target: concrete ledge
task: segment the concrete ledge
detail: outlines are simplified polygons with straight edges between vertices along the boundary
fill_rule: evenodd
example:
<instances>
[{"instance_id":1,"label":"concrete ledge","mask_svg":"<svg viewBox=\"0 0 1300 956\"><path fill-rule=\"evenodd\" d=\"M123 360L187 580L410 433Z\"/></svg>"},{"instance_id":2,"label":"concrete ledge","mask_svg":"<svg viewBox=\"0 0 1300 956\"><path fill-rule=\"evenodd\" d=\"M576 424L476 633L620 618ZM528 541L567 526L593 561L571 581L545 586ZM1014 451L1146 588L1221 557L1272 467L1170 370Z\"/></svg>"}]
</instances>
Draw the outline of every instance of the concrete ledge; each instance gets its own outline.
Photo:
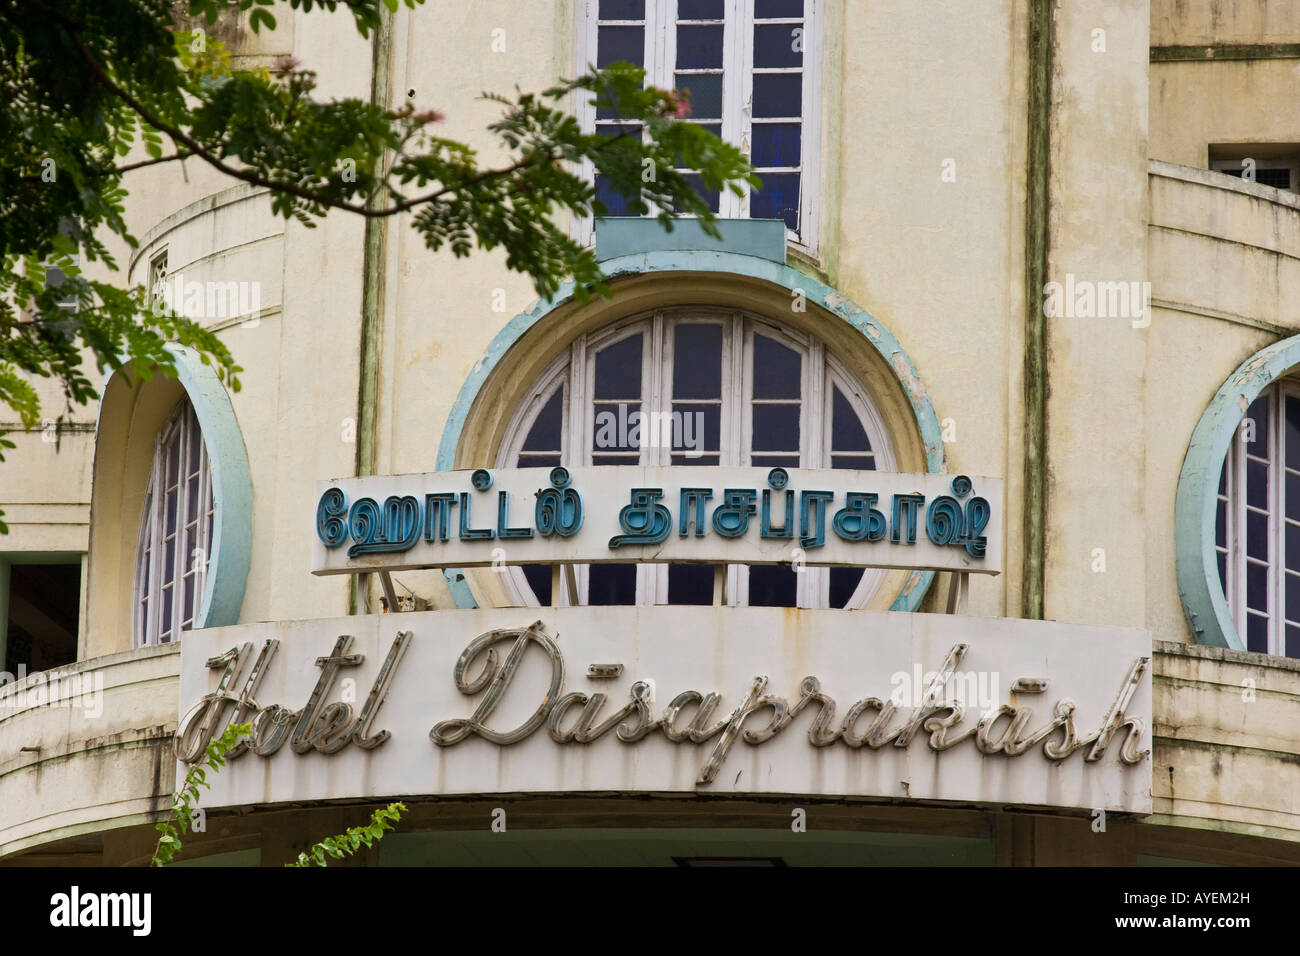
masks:
<instances>
[{"instance_id":1,"label":"concrete ledge","mask_svg":"<svg viewBox=\"0 0 1300 956\"><path fill-rule=\"evenodd\" d=\"M596 254L599 261L659 251L704 250L759 257L784 265L786 260L786 228L783 220L739 219L717 219L716 224L721 234L720 240L707 235L696 219L673 220L671 233L656 219L633 217L604 218L596 222Z\"/></svg>"}]
</instances>

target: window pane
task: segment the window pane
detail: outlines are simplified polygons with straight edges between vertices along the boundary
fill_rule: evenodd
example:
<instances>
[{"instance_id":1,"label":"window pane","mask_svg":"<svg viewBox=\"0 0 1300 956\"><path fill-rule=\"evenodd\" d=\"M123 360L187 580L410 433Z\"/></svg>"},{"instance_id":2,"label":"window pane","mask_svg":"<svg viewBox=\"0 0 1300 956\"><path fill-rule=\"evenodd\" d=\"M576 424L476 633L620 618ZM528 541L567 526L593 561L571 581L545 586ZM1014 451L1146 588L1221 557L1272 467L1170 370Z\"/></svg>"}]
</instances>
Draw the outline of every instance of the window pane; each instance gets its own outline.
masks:
<instances>
[{"instance_id":1,"label":"window pane","mask_svg":"<svg viewBox=\"0 0 1300 956\"><path fill-rule=\"evenodd\" d=\"M861 581L864 570L859 568L829 568L829 607L834 608L842 608L846 606Z\"/></svg>"},{"instance_id":2,"label":"window pane","mask_svg":"<svg viewBox=\"0 0 1300 956\"><path fill-rule=\"evenodd\" d=\"M1248 608L1262 612L1267 612L1267 585L1268 571L1267 566L1248 563L1246 567L1247 587L1247 604Z\"/></svg>"},{"instance_id":3,"label":"window pane","mask_svg":"<svg viewBox=\"0 0 1300 956\"><path fill-rule=\"evenodd\" d=\"M1268 481L1268 467L1265 463L1252 460L1246 460L1247 500L1248 505L1266 510L1268 505L1267 493Z\"/></svg>"},{"instance_id":4,"label":"window pane","mask_svg":"<svg viewBox=\"0 0 1300 956\"><path fill-rule=\"evenodd\" d=\"M875 465L874 455L833 455L831 459L831 469L875 470Z\"/></svg>"},{"instance_id":5,"label":"window pane","mask_svg":"<svg viewBox=\"0 0 1300 956\"><path fill-rule=\"evenodd\" d=\"M187 428L188 444L187 473L196 473L200 463L201 435L198 425L191 411L187 417L189 419Z\"/></svg>"},{"instance_id":6,"label":"window pane","mask_svg":"<svg viewBox=\"0 0 1300 956\"><path fill-rule=\"evenodd\" d=\"M792 568L779 565L766 565L749 567L749 606L784 607L793 607L796 603L797 574Z\"/></svg>"},{"instance_id":7,"label":"window pane","mask_svg":"<svg viewBox=\"0 0 1300 956\"><path fill-rule=\"evenodd\" d=\"M668 570L668 603L672 605L711 605L713 594L714 565L692 565L670 564Z\"/></svg>"},{"instance_id":8,"label":"window pane","mask_svg":"<svg viewBox=\"0 0 1300 956\"><path fill-rule=\"evenodd\" d=\"M755 0L754 15L756 19L777 18L797 18L803 16L803 0Z\"/></svg>"},{"instance_id":9,"label":"window pane","mask_svg":"<svg viewBox=\"0 0 1300 956\"><path fill-rule=\"evenodd\" d=\"M1216 546L1227 548L1226 516L1227 518L1227 502L1221 500L1217 502L1216 515Z\"/></svg>"},{"instance_id":10,"label":"window pane","mask_svg":"<svg viewBox=\"0 0 1300 956\"><path fill-rule=\"evenodd\" d=\"M595 178L595 189L596 199L600 206L596 210L597 215L606 217L617 216L634 216L640 214L636 208L639 198L635 196L625 196L617 192L610 184L608 178L597 174Z\"/></svg>"},{"instance_id":11,"label":"window pane","mask_svg":"<svg viewBox=\"0 0 1300 956\"><path fill-rule=\"evenodd\" d=\"M1300 569L1300 527L1293 525L1288 525L1285 532L1285 567Z\"/></svg>"},{"instance_id":12,"label":"window pane","mask_svg":"<svg viewBox=\"0 0 1300 956\"><path fill-rule=\"evenodd\" d=\"M1250 441L1246 443L1246 451L1251 455L1262 458L1269 458L1269 408L1268 393L1266 392L1250 405L1246 417L1254 421L1254 430Z\"/></svg>"},{"instance_id":13,"label":"window pane","mask_svg":"<svg viewBox=\"0 0 1300 956\"><path fill-rule=\"evenodd\" d=\"M754 377L753 398L758 399L798 399L801 394L801 357L799 353L766 336L755 334L754 339L753 373Z\"/></svg>"},{"instance_id":14,"label":"window pane","mask_svg":"<svg viewBox=\"0 0 1300 956\"><path fill-rule=\"evenodd\" d=\"M643 20L645 13L645 0L599 0L599 19L606 20Z\"/></svg>"},{"instance_id":15,"label":"window pane","mask_svg":"<svg viewBox=\"0 0 1300 956\"><path fill-rule=\"evenodd\" d=\"M522 570L525 578L541 606L550 606L552 602L552 593L551 584L552 576L551 565L523 565Z\"/></svg>"},{"instance_id":16,"label":"window pane","mask_svg":"<svg viewBox=\"0 0 1300 956\"><path fill-rule=\"evenodd\" d=\"M756 451L780 451L797 452L800 447L800 429L799 425L800 405L754 405L753 410L753 425L752 448Z\"/></svg>"},{"instance_id":17,"label":"window pane","mask_svg":"<svg viewBox=\"0 0 1300 956\"><path fill-rule=\"evenodd\" d=\"M1293 658L1300 658L1300 627L1291 626L1287 625L1286 630L1284 651L1286 656Z\"/></svg>"},{"instance_id":18,"label":"window pane","mask_svg":"<svg viewBox=\"0 0 1300 956\"><path fill-rule=\"evenodd\" d=\"M1300 576L1293 574L1285 574L1285 605L1278 617L1296 620L1300 620Z\"/></svg>"},{"instance_id":19,"label":"window pane","mask_svg":"<svg viewBox=\"0 0 1300 956\"><path fill-rule=\"evenodd\" d=\"M671 425L672 450L700 453L708 451L720 452L720 433L721 409L720 405L690 405L674 404Z\"/></svg>"},{"instance_id":20,"label":"window pane","mask_svg":"<svg viewBox=\"0 0 1300 956\"><path fill-rule=\"evenodd\" d=\"M753 116L758 118L765 117L801 117L802 73L791 74L754 74L753 79Z\"/></svg>"},{"instance_id":21,"label":"window pane","mask_svg":"<svg viewBox=\"0 0 1300 956\"><path fill-rule=\"evenodd\" d=\"M673 399L717 399L721 397L722 326L717 324L680 323L674 328L673 371Z\"/></svg>"},{"instance_id":22,"label":"window pane","mask_svg":"<svg viewBox=\"0 0 1300 956\"><path fill-rule=\"evenodd\" d=\"M1285 462L1287 467L1300 470L1300 399L1288 395L1285 400L1285 414L1286 418L1285 437L1286 447Z\"/></svg>"},{"instance_id":23,"label":"window pane","mask_svg":"<svg viewBox=\"0 0 1300 956\"><path fill-rule=\"evenodd\" d=\"M1226 584L1226 552L1220 552L1217 556L1220 583L1225 595L1227 591Z\"/></svg>"},{"instance_id":24,"label":"window pane","mask_svg":"<svg viewBox=\"0 0 1300 956\"><path fill-rule=\"evenodd\" d=\"M522 451L559 451L562 447L561 443L563 388L557 388L538 414L522 446Z\"/></svg>"},{"instance_id":25,"label":"window pane","mask_svg":"<svg viewBox=\"0 0 1300 956\"><path fill-rule=\"evenodd\" d=\"M799 467L799 454L765 454L753 453L751 457L751 466L756 467L776 467L795 468Z\"/></svg>"},{"instance_id":26,"label":"window pane","mask_svg":"<svg viewBox=\"0 0 1300 956\"><path fill-rule=\"evenodd\" d=\"M641 395L641 379L643 335L638 332L598 351L595 360L595 379L593 397L597 399L622 399L639 400Z\"/></svg>"},{"instance_id":27,"label":"window pane","mask_svg":"<svg viewBox=\"0 0 1300 956\"><path fill-rule=\"evenodd\" d=\"M719 212L719 191L707 188L704 184L701 176L694 174L689 174L684 177L692 186L699 195L706 200L711 211L715 214Z\"/></svg>"},{"instance_id":28,"label":"window pane","mask_svg":"<svg viewBox=\"0 0 1300 956\"><path fill-rule=\"evenodd\" d=\"M802 66L803 28L801 24L769 24L755 26L753 40L753 59L755 68L789 68Z\"/></svg>"},{"instance_id":29,"label":"window pane","mask_svg":"<svg viewBox=\"0 0 1300 956\"><path fill-rule=\"evenodd\" d=\"M644 28L639 26L599 26L598 31L598 45L597 66L603 68L617 62L624 61L636 66L644 66Z\"/></svg>"},{"instance_id":30,"label":"window pane","mask_svg":"<svg viewBox=\"0 0 1300 956\"><path fill-rule=\"evenodd\" d=\"M1288 473L1285 478L1285 511L1286 517L1296 520L1300 520L1300 476L1294 475Z\"/></svg>"},{"instance_id":31,"label":"window pane","mask_svg":"<svg viewBox=\"0 0 1300 956\"><path fill-rule=\"evenodd\" d=\"M831 447L833 451L840 452L858 451L867 452L872 451L870 443L859 417L851 404L838 387L834 387L833 392L832 440Z\"/></svg>"},{"instance_id":32,"label":"window pane","mask_svg":"<svg viewBox=\"0 0 1300 956\"><path fill-rule=\"evenodd\" d=\"M525 453L520 455L516 467L522 468L539 467L554 467L562 464L562 458L560 454L545 454Z\"/></svg>"},{"instance_id":33,"label":"window pane","mask_svg":"<svg viewBox=\"0 0 1300 956\"><path fill-rule=\"evenodd\" d=\"M752 141L751 162L756 167L798 167L800 162L801 123L759 123L752 126Z\"/></svg>"},{"instance_id":34,"label":"window pane","mask_svg":"<svg viewBox=\"0 0 1300 956\"><path fill-rule=\"evenodd\" d=\"M1264 561L1269 560L1268 535L1268 516L1248 511L1246 516L1247 546L1247 552L1248 556Z\"/></svg>"},{"instance_id":35,"label":"window pane","mask_svg":"<svg viewBox=\"0 0 1300 956\"><path fill-rule=\"evenodd\" d=\"M693 454L679 454L671 455L671 464L675 466L689 465L692 466L719 466L721 457L717 454L707 454L699 456Z\"/></svg>"},{"instance_id":36,"label":"window pane","mask_svg":"<svg viewBox=\"0 0 1300 956\"><path fill-rule=\"evenodd\" d=\"M689 91L690 113L691 118L700 119L720 119L722 115L723 89L723 74L677 74L675 84L677 89Z\"/></svg>"},{"instance_id":37,"label":"window pane","mask_svg":"<svg viewBox=\"0 0 1300 956\"><path fill-rule=\"evenodd\" d=\"M724 27L720 25L691 25L677 27L677 38L676 68L681 69L720 69L723 65L723 35Z\"/></svg>"},{"instance_id":38,"label":"window pane","mask_svg":"<svg viewBox=\"0 0 1300 956\"><path fill-rule=\"evenodd\" d=\"M1267 626L1267 618L1249 614L1247 621L1247 650L1262 653L1268 653Z\"/></svg>"},{"instance_id":39,"label":"window pane","mask_svg":"<svg viewBox=\"0 0 1300 956\"><path fill-rule=\"evenodd\" d=\"M593 410L592 435L592 449L605 453L638 451L643 444L649 444L649 434L643 435L643 423L641 419L641 405L637 403L595 403Z\"/></svg>"},{"instance_id":40,"label":"window pane","mask_svg":"<svg viewBox=\"0 0 1300 956\"><path fill-rule=\"evenodd\" d=\"M723 19L725 15L725 0L678 0L677 19L682 20L702 20Z\"/></svg>"},{"instance_id":41,"label":"window pane","mask_svg":"<svg viewBox=\"0 0 1300 956\"><path fill-rule=\"evenodd\" d=\"M782 219L790 231L797 231L799 222L799 204L800 174L761 174L762 188L750 195L750 217L758 219Z\"/></svg>"},{"instance_id":42,"label":"window pane","mask_svg":"<svg viewBox=\"0 0 1300 956\"><path fill-rule=\"evenodd\" d=\"M1225 461L1220 476L1218 490L1218 494L1227 496L1227 460L1225 456Z\"/></svg>"},{"instance_id":43,"label":"window pane","mask_svg":"<svg viewBox=\"0 0 1300 956\"><path fill-rule=\"evenodd\" d=\"M601 564L589 566L589 588L588 605L627 605L634 604L636 599L636 564Z\"/></svg>"},{"instance_id":44,"label":"window pane","mask_svg":"<svg viewBox=\"0 0 1300 956\"><path fill-rule=\"evenodd\" d=\"M160 629L160 634L166 634L170 633L172 627L173 609L173 603L174 587L168 586L163 590L162 617Z\"/></svg>"},{"instance_id":45,"label":"window pane","mask_svg":"<svg viewBox=\"0 0 1300 956\"><path fill-rule=\"evenodd\" d=\"M195 593L197 589L197 575L186 579L183 586L183 623L192 622L194 617Z\"/></svg>"}]
</instances>

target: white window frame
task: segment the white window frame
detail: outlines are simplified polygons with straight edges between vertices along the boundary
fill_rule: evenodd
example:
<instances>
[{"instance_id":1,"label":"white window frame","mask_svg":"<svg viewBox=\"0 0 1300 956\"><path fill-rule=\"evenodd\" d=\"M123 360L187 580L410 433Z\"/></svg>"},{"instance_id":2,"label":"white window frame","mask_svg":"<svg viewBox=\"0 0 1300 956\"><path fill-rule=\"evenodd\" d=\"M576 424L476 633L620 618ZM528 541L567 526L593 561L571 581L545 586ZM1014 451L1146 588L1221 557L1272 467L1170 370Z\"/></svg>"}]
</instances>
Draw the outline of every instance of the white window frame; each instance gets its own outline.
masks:
<instances>
[{"instance_id":1,"label":"white window frame","mask_svg":"<svg viewBox=\"0 0 1300 956\"><path fill-rule=\"evenodd\" d=\"M820 194L823 21L822 8L825 0L804 0L803 73L801 131L799 232L787 230L787 242L813 258L817 257ZM725 83L721 138L738 146L747 158L752 155L753 17L754 0L726 0L724 36L724 74L740 77L740 85ZM647 83L666 89L674 88L677 0L646 0L644 69ZM580 74L597 61L597 26L633 21L598 21L599 0L581 0L577 5L576 71ZM719 197L718 218L749 218L749 186L742 184L742 197L723 189ZM586 133L596 131L596 111L587 92L576 94L572 110ZM574 240L587 247L594 242L594 218L575 218L571 229ZM584 159L579 172L586 182L595 183L594 164ZM765 24L796 23L777 19L761 21ZM780 122L781 118L772 117L763 122Z\"/></svg>"},{"instance_id":2,"label":"white window frame","mask_svg":"<svg viewBox=\"0 0 1300 956\"><path fill-rule=\"evenodd\" d=\"M1255 159L1255 171L1285 169L1290 171L1291 188L1285 191L1300 192L1300 159L1294 158L1269 158L1263 159L1251 157ZM1210 168L1215 171L1233 172L1238 175L1233 178L1239 178L1243 170L1244 157L1211 160Z\"/></svg>"},{"instance_id":3,"label":"white window frame","mask_svg":"<svg viewBox=\"0 0 1300 956\"><path fill-rule=\"evenodd\" d=\"M514 468L536 416L559 388L563 388L561 463L572 468L593 464L589 428L593 419L590 394L596 351L628 336L643 332L641 412L672 413L673 356L667 329L685 323L723 323L720 456L721 466L751 466L752 422L752 364L755 332L759 332L802 354L799 467L830 468L834 386L838 386L866 429L876 470L897 471L897 461L884 420L859 383L817 337L754 314L721 307L703 306L666 309L638 314L579 337L543 373L511 419L497 453L496 468ZM668 565L644 563L637 565L637 605L668 604ZM830 579L828 568L806 567L797 580L796 607L828 608ZM509 567L504 576L507 590L515 606L538 606L538 600L519 567ZM748 573L744 565L727 565L727 605L748 606ZM887 572L867 567L846 608L864 607L872 600ZM630 464L670 466L673 449L661 444L642 446L639 460ZM573 568L578 604L585 604L589 581L586 564ZM570 604L563 590L555 598L562 606Z\"/></svg>"},{"instance_id":4,"label":"white window frame","mask_svg":"<svg viewBox=\"0 0 1300 956\"><path fill-rule=\"evenodd\" d=\"M1248 456L1268 459L1267 641L1266 654L1286 656L1286 625L1300 627L1300 608L1285 608L1286 563L1285 536L1288 527L1300 528L1300 522L1286 517L1286 425L1285 398L1300 399L1300 380L1283 380L1270 385L1257 396L1268 402L1269 420L1267 431L1256 428L1253 443L1245 441L1249 411L1235 433L1225 461L1227 476L1225 494L1217 495L1218 501L1227 501L1225 547L1216 546L1216 554L1226 554L1225 595L1236 630L1244 646L1249 648L1248 619L1253 613L1247 605L1247 566L1260 561L1247 557L1247 517L1246 471ZM1264 455L1251 452L1264 441ZM1300 476L1300 472L1290 470L1290 474ZM1291 571L1300 574L1300 567Z\"/></svg>"},{"instance_id":5,"label":"white window frame","mask_svg":"<svg viewBox=\"0 0 1300 956\"><path fill-rule=\"evenodd\" d=\"M215 519L210 464L199 423L189 399L181 399L156 437L153 461L143 507L138 541L132 611L134 646L142 646L179 641L183 630L192 625L200 612L211 545L211 526ZM165 511L167 496L167 468L171 455L178 455L176 494L177 517L173 534L177 543L169 567L166 559ZM173 591L170 621L162 621L163 592L170 587ZM190 515L189 483L197 482L197 509ZM198 439L197 470L188 453L196 431ZM190 615L185 615L185 599L187 588L192 598Z\"/></svg>"}]
</instances>

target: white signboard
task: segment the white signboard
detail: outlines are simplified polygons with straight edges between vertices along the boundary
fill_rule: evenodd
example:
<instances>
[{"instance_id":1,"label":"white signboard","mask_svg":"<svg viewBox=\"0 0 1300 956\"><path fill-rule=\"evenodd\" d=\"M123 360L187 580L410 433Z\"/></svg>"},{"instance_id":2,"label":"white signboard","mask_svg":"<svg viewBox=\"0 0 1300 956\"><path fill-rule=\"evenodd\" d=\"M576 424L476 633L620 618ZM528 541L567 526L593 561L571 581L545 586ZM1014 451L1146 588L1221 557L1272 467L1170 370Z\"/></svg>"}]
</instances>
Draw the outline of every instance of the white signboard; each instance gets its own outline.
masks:
<instances>
[{"instance_id":1,"label":"white signboard","mask_svg":"<svg viewBox=\"0 0 1300 956\"><path fill-rule=\"evenodd\" d=\"M603 467L500 469L343 479L317 483L312 570L326 573L539 563L676 562L863 566L998 573L1002 568L1002 481L983 477L818 469L607 466Z\"/></svg>"},{"instance_id":2,"label":"white signboard","mask_svg":"<svg viewBox=\"0 0 1300 956\"><path fill-rule=\"evenodd\" d=\"M182 645L179 757L193 761L228 722L252 722L253 732L202 798L208 807L413 795L596 792L823 795L1150 813L1151 641L1147 631L1030 621L857 611L659 606L542 609L509 608L395 614L247 625L187 632Z\"/></svg>"}]
</instances>

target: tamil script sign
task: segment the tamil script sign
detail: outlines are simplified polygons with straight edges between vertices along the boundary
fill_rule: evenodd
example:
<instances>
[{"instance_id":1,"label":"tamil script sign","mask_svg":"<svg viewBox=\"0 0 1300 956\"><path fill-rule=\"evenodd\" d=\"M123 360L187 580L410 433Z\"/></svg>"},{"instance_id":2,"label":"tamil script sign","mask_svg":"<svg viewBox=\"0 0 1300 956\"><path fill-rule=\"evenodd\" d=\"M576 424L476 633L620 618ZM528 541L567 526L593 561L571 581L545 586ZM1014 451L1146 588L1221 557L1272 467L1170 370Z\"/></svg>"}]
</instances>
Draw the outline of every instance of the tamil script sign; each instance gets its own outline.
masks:
<instances>
[{"instance_id":1,"label":"tamil script sign","mask_svg":"<svg viewBox=\"0 0 1300 956\"><path fill-rule=\"evenodd\" d=\"M539 563L674 562L864 566L998 573L1002 566L1002 482L996 478L821 469L608 466L478 470L345 479L317 483L312 570L321 573Z\"/></svg>"},{"instance_id":2,"label":"tamil script sign","mask_svg":"<svg viewBox=\"0 0 1300 956\"><path fill-rule=\"evenodd\" d=\"M188 632L182 645L178 757L190 763L230 721L251 721L253 730L202 797L206 807L414 795L595 792L822 795L1150 813L1151 640L1147 631L1030 621L857 611L656 606L542 609L499 608L255 624Z\"/></svg>"}]
</instances>

